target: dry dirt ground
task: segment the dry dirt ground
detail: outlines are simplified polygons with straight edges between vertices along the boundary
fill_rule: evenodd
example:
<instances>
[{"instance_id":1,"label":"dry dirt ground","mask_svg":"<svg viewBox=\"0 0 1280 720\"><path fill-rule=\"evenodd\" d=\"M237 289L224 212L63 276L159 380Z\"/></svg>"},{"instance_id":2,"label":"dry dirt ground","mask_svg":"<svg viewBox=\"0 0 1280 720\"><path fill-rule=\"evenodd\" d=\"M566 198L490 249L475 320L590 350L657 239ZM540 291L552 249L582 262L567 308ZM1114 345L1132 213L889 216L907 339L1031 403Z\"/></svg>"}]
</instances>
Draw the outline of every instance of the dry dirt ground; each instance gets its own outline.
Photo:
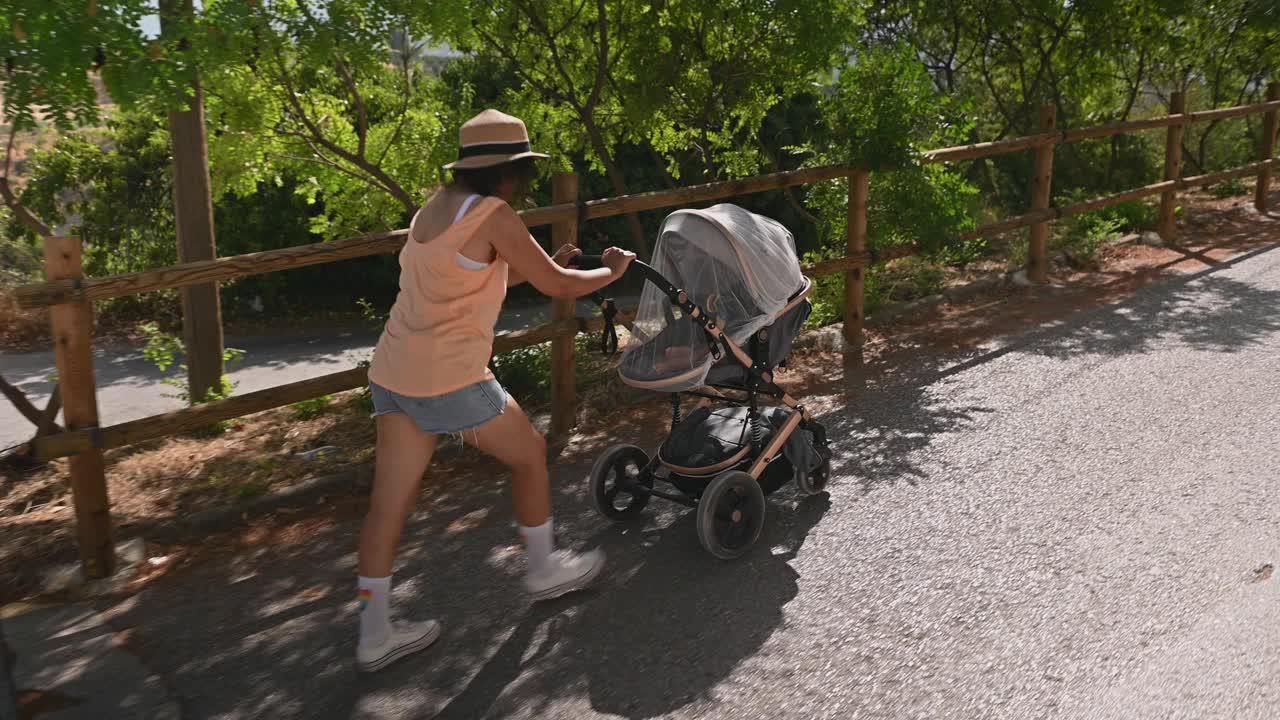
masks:
<instances>
[{"instance_id":1,"label":"dry dirt ground","mask_svg":"<svg viewBox=\"0 0 1280 720\"><path fill-rule=\"evenodd\" d=\"M866 384L890 382L910 354L961 349L1058 320L1084 309L1120 300L1142 286L1173 274L1196 272L1239 253L1280 242L1280 224L1258 216L1244 198L1213 200L1201 197L1180 231L1180 244L1172 249L1120 244L1104 250L1096 271L1056 267L1049 288L1002 287L960 304L944 306L869 329L862 360L835 353L807 352L794 357L779 379L796 397L822 396L817 413L853 399ZM106 458L113 517L118 537L138 535L199 510L241 502L295 485L306 478L366 465L372 461L373 425L357 391L335 397L319 415L303 420L293 408L282 408L239 419L218 437L175 437L107 452ZM74 561L73 518L65 461L23 475L9 471L0 481L0 604L34 594L41 572L53 564ZM283 508L229 531L167 545L148 543L148 556L166 560L147 567L125 593L189 565L208 555L306 542L325 526L361 515L366 501L362 492L346 492L299 507ZM663 397L618 407L616 389L605 384L587 399L578 430L560 461L583 461L626 434L656 435L665 432L669 409ZM464 495L499 493L505 475L494 462L473 451L454 448L435 463L424 481L420 509L447 514L467 505ZM450 530L509 521L505 508L458 516ZM339 454L312 461L297 459L293 453L327 445L344 448Z\"/></svg>"}]
</instances>

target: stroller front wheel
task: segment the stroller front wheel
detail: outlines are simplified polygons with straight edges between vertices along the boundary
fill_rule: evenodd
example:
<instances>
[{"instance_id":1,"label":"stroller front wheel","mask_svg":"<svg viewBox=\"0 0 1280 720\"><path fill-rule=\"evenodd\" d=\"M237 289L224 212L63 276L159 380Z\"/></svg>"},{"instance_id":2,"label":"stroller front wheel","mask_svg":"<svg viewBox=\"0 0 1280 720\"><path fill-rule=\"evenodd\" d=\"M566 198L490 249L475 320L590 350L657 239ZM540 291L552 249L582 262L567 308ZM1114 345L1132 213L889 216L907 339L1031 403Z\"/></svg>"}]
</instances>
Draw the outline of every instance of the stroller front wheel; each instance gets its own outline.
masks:
<instances>
[{"instance_id":1,"label":"stroller front wheel","mask_svg":"<svg viewBox=\"0 0 1280 720\"><path fill-rule=\"evenodd\" d=\"M761 536L766 512L765 496L759 482L748 473L740 471L731 471L716 477L708 486L702 495L697 508L697 529L700 542L707 551L718 558L727 560L739 557L747 552Z\"/></svg>"},{"instance_id":2,"label":"stroller front wheel","mask_svg":"<svg viewBox=\"0 0 1280 720\"><path fill-rule=\"evenodd\" d=\"M618 445L610 448L595 461L590 474L590 488L593 504L603 516L614 522L623 522L633 519L640 514L648 503L654 483L652 476L644 472L649 464L649 458L643 450L633 445Z\"/></svg>"},{"instance_id":3,"label":"stroller front wheel","mask_svg":"<svg viewBox=\"0 0 1280 720\"><path fill-rule=\"evenodd\" d=\"M796 469L794 475L794 481L801 493L808 496L819 494L825 490L830 476L830 466L831 462L829 457L824 457L816 468L808 472Z\"/></svg>"}]
</instances>

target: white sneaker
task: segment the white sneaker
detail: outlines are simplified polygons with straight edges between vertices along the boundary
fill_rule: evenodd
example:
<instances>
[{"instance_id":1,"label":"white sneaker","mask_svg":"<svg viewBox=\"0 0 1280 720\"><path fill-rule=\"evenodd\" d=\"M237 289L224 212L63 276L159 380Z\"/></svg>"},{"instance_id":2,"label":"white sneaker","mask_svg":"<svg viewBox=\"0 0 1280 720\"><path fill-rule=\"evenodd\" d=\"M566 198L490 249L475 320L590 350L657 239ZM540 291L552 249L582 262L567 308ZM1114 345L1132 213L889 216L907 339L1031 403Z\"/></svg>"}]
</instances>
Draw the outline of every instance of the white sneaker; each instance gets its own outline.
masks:
<instances>
[{"instance_id":1,"label":"white sneaker","mask_svg":"<svg viewBox=\"0 0 1280 720\"><path fill-rule=\"evenodd\" d=\"M363 672L374 672L382 669L397 660L427 648L439 638L441 631L441 624L434 620L417 623L392 623L392 631L382 644L372 647L358 646L357 651L357 668Z\"/></svg>"},{"instance_id":2,"label":"white sneaker","mask_svg":"<svg viewBox=\"0 0 1280 720\"><path fill-rule=\"evenodd\" d=\"M546 567L540 573L531 573L526 577L525 586L534 601L548 600L585 587L597 577L605 563L604 553L598 549L580 554L561 550L551 553Z\"/></svg>"}]
</instances>

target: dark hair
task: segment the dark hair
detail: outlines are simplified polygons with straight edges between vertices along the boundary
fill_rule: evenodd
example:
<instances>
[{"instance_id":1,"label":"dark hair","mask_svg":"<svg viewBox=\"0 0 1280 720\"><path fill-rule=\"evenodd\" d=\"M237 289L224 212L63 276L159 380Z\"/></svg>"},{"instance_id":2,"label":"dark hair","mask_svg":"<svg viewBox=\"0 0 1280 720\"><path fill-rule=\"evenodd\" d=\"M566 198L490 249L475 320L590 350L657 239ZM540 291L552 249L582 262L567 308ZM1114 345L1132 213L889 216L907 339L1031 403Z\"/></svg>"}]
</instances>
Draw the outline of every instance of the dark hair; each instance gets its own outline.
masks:
<instances>
[{"instance_id":1,"label":"dark hair","mask_svg":"<svg viewBox=\"0 0 1280 720\"><path fill-rule=\"evenodd\" d=\"M496 194L498 186L509 179L516 180L516 197L524 196L533 180L537 177L538 171L534 158L527 157L508 162L483 168L453 169L453 183L462 185L474 193L491 197Z\"/></svg>"}]
</instances>

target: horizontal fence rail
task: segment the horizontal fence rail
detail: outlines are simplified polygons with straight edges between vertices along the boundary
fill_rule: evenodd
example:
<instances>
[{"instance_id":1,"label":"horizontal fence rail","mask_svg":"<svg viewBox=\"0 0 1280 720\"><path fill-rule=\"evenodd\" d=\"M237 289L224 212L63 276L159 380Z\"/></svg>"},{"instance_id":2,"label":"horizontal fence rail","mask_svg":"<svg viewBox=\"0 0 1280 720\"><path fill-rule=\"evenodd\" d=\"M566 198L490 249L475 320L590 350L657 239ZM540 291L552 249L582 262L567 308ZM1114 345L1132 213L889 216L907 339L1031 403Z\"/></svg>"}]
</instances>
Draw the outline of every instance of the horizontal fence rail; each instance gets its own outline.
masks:
<instances>
[{"instance_id":1,"label":"horizontal fence rail","mask_svg":"<svg viewBox=\"0 0 1280 720\"><path fill-rule=\"evenodd\" d=\"M369 384L365 368L354 368L180 409L162 414L105 427L65 432L33 439L29 445L32 456L40 460L50 460L94 449L105 450L134 444L200 428L214 423L292 404L315 397L361 388ZM602 330L605 322L600 315L588 318L574 317L495 336L494 353L499 354L536 346L558 339ZM804 273L811 277L822 277L922 253L920 246L908 245L891 248L884 252L832 259L804 268ZM615 321L621 325L634 321L634 307L620 308Z\"/></svg>"},{"instance_id":2,"label":"horizontal fence rail","mask_svg":"<svg viewBox=\"0 0 1280 720\"><path fill-rule=\"evenodd\" d=\"M1264 169L1274 167L1276 160L1269 160L1254 163L1234 169L1151 184L1143 187L1096 199L1059 207L1052 207L1009 218L982 226L958 235L958 239L965 241L995 236L1035 224L1094 211L1174 190L1179 190L1210 185L1234 178L1257 174Z\"/></svg>"},{"instance_id":3,"label":"horizontal fence rail","mask_svg":"<svg viewBox=\"0 0 1280 720\"><path fill-rule=\"evenodd\" d=\"M398 251L408 234L405 229L350 239L317 243L172 266L166 268L77 281L59 280L33 284L16 289L15 296L21 308L30 309L83 299L93 301L217 281L228 281L265 273ZM656 210L815 183L849 176L851 166L831 165L746 178L590 201L579 204L560 204L525 210L519 213L529 228L561 222L597 219L643 211ZM1280 109L1280 100L1257 104L1180 114L1094 127L1045 133L1005 140L950 147L922 153L921 161L925 163L957 162L1011 153L1046 145L1066 143L1176 125L1252 115Z\"/></svg>"},{"instance_id":4,"label":"horizontal fence rail","mask_svg":"<svg viewBox=\"0 0 1280 720\"><path fill-rule=\"evenodd\" d=\"M77 281L52 281L24 286L14 292L20 307L30 309L79 300L98 300L182 287L213 281L228 281L265 273L398 251L405 241L407 230L397 230L353 239L316 243L171 266L166 268ZM585 202L581 204L563 204L518 211L527 227L536 227L561 222L603 218L647 210L661 209L808 184L847 176L851 169L846 166L825 166L755 177Z\"/></svg>"},{"instance_id":5,"label":"horizontal fence rail","mask_svg":"<svg viewBox=\"0 0 1280 720\"><path fill-rule=\"evenodd\" d=\"M317 243L99 278L83 278L78 238L46 239L47 281L18 288L15 294L21 308L52 307L60 373L75 381L59 387L67 412L67 431L36 436L26 448L34 459L70 458L82 567L90 578L109 574L113 559L102 451L166 437L246 415L368 385L367 369L359 367L105 427L98 427L91 365L73 363L69 348L87 356L90 338L89 315L92 301L221 281L398 251L408 237L405 229L337 241ZM1169 115L1092 127L1058 129L1053 106L1041 111L1039 132L1028 136L945 148L921 153L921 163L960 162L1035 149L1032 210L957 234L953 241L969 241L1030 227L1028 273L1034 282L1044 280L1046 234L1052 221L1152 196L1161 195L1159 227L1166 240L1174 239L1174 201L1178 191L1256 174L1255 207L1266 211L1280 116L1280 82L1268 86L1266 103L1183 113L1185 98L1180 92L1172 94ZM846 165L831 165L598 200L576 201L577 183L573 176L556 178L553 205L519 211L527 227L552 225L553 240L576 243L576 225L582 221L682 206L844 178L850 179L845 254L804 268L810 278L843 274L846 349L861 352L865 269L884 262L925 252L917 243L868 252L865 244L870 171ZM1059 207L1050 206L1053 152L1056 145L1162 128L1166 128L1165 180L1123 192ZM552 342L552 431L565 432L573 425L576 409L572 380L573 336L603 329L603 317L566 317L570 306L558 304L550 323L496 336L493 349L498 354ZM1265 113L1259 160L1239 168L1180 178L1182 130L1190 123L1216 121ZM634 308L622 309L616 321L627 326L634 318ZM64 361L80 369L62 374Z\"/></svg>"}]
</instances>

